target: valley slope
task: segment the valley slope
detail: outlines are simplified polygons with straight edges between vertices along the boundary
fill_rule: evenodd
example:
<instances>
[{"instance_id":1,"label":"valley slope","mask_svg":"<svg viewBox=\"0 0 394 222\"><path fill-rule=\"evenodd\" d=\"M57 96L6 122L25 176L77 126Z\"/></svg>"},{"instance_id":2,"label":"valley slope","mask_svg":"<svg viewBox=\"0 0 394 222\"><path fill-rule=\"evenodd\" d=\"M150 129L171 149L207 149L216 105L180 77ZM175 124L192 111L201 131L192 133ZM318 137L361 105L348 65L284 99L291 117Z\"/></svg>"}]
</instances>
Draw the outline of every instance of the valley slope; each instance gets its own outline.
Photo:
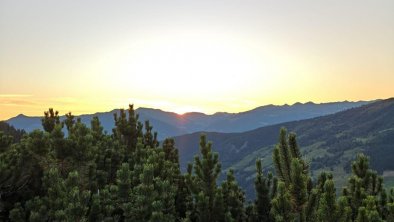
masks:
<instances>
[{"instance_id":1,"label":"valley slope","mask_svg":"<svg viewBox=\"0 0 394 222\"><path fill-rule=\"evenodd\" d=\"M253 194L253 184L255 169L255 162L257 158L261 158L266 171L272 170L272 149L277 142L280 128L284 127L297 134L298 141L305 158L310 164L310 168L314 176L323 170L332 171L339 187L345 184L344 176L350 173L350 164L357 153L363 152L370 156L372 167L380 173L394 171L394 98L391 98L326 116L303 120L283 123L265 127L241 133L220 133L206 132L207 139L213 142L213 149L219 153L223 171L231 167L235 170L238 180L245 189L249 197ZM198 152L199 137L201 132L175 137L176 143L180 153L181 164L184 170L187 163L193 160L193 156ZM388 176L386 179L391 180Z\"/></svg>"}]
</instances>

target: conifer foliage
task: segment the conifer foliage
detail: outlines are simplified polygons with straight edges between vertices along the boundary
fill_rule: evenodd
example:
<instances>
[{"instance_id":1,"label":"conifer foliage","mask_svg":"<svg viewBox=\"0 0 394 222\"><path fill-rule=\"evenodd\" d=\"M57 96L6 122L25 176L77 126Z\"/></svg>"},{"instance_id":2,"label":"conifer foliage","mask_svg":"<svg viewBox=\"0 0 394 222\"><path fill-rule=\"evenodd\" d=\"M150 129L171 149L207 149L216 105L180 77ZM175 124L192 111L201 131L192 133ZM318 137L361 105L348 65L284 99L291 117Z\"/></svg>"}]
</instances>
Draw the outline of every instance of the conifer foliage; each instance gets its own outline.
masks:
<instances>
[{"instance_id":1,"label":"conifer foliage","mask_svg":"<svg viewBox=\"0 0 394 222\"><path fill-rule=\"evenodd\" d=\"M86 126L77 118L70 113L66 113L64 121L60 121L59 113L49 108L42 119L43 131L36 130L28 134L23 133L16 139L0 131L0 221L123 221L182 222L272 222L276 221L291 222L311 222L394 221L394 189L384 190L382 177L369 168L369 159L360 153L352 164L352 174L340 196L335 186L332 174L323 172L315 179L310 176L307 162L302 158L295 134L288 134L285 129L281 129L278 142L273 151L273 173L269 172L270 168L266 168L259 157L256 162L256 175L254 179L256 198L248 202L245 198L245 194L236 180L237 172L231 169L222 169L218 154L214 151L214 147L203 134L200 139L200 152L188 166L186 174L180 171L179 155L174 140L169 138L159 143L157 136L149 122L141 123L131 104L128 110L122 110L114 116L114 128L111 134L104 133L99 118L93 117L90 127Z\"/></svg>"}]
</instances>

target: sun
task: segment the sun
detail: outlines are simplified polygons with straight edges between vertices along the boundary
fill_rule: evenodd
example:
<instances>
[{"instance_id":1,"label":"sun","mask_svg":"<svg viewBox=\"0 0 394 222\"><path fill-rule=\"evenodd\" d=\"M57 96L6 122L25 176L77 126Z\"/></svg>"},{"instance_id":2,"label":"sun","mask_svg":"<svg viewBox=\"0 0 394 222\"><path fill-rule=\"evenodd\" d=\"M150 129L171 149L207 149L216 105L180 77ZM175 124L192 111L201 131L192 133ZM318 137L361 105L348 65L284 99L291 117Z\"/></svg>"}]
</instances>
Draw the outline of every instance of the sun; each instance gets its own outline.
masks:
<instances>
[{"instance_id":1,"label":"sun","mask_svg":"<svg viewBox=\"0 0 394 222\"><path fill-rule=\"evenodd\" d=\"M123 81L118 81L115 87L127 87L135 93L139 93L143 92L145 98L151 93L164 99L169 98L176 98L176 100L190 100L190 105L193 100L204 99L214 96L217 98L225 98L241 92L240 90L246 91L250 87L256 84L256 80L260 78L265 77L268 70L264 70L263 62L261 57L255 55L253 51L238 42L226 37L198 35L194 33L193 35L177 35L151 39L136 43L122 54L122 58L117 62L115 71L112 71L111 76ZM176 111L181 113L187 109L183 108ZM264 82L260 80L260 84Z\"/></svg>"}]
</instances>

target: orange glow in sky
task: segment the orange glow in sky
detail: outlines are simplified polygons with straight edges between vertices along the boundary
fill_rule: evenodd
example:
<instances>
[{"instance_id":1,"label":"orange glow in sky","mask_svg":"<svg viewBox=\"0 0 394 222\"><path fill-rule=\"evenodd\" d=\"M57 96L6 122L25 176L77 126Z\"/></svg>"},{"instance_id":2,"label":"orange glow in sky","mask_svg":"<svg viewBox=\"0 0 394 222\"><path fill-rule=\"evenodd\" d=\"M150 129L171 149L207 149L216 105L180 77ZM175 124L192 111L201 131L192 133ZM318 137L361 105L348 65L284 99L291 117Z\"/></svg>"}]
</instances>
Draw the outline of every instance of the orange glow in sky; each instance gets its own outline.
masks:
<instances>
[{"instance_id":1,"label":"orange glow in sky","mask_svg":"<svg viewBox=\"0 0 394 222\"><path fill-rule=\"evenodd\" d=\"M63 113L70 111L76 114L113 110L133 103L138 107L151 107L181 113L192 111L211 113L219 111L236 112L243 111L267 104L278 104L313 101L318 102L369 100L394 97L394 12L394 0L372 1L262 1L151 1L52 1L2 0L0 7L0 121L22 113L29 115L40 115L50 106Z\"/></svg>"}]
</instances>

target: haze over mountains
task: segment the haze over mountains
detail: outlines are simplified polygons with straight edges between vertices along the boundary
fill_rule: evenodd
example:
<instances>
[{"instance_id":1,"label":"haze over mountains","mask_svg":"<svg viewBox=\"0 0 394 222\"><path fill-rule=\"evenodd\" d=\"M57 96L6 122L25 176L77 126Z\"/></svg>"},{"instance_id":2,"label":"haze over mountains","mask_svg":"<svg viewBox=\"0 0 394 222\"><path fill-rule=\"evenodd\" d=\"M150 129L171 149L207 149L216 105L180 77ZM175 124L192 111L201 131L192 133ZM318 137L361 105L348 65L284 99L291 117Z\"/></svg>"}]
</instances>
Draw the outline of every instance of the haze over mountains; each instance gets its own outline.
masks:
<instances>
[{"instance_id":1,"label":"haze over mountains","mask_svg":"<svg viewBox=\"0 0 394 222\"><path fill-rule=\"evenodd\" d=\"M239 181L246 191L247 195L251 197L254 191L253 184L255 169L255 162L257 158L261 158L265 170L272 170L272 150L277 142L280 128L284 127L297 134L299 145L306 159L310 164L312 175L316 175L320 171L324 170L333 172L336 184L340 187L345 183L344 179L350 172L350 165L357 153L363 152L370 156L372 168L377 170L380 174L392 175L391 173L394 169L394 117L394 98L379 101L333 114L315 118L272 125L241 133L228 133L206 132L207 139L213 143L213 149L219 153L223 172L229 168L233 168ZM181 166L185 167L187 163L193 161L193 156L199 152L198 143L201 132L175 137L176 144L179 149ZM384 179L388 185L393 185L394 177L389 176Z\"/></svg>"},{"instance_id":2,"label":"haze over mountains","mask_svg":"<svg viewBox=\"0 0 394 222\"><path fill-rule=\"evenodd\" d=\"M316 175L323 170L333 172L336 184L340 189L350 172L350 164L357 153L362 152L370 156L372 167L385 176L386 186L394 185L394 164L392 160L394 156L394 98L384 100L365 102L342 102L319 104L310 103L279 106L267 105L245 112L233 114L229 113L216 113L212 115L208 115L201 113L188 113L181 115L156 109L140 108L136 110L140 117L140 122L148 119L161 139L174 135L176 146L179 150L181 167L184 171L188 162L192 162L194 157L199 151L199 141L201 133L205 133L208 140L213 142L213 150L219 153L223 173L232 167L240 184L245 189L248 199L252 197L254 192L253 183L255 171L255 162L257 158L262 159L263 166L265 171L272 170L272 150L277 142L280 128L285 127L288 131L296 133L301 150L305 158L310 164L312 176ZM21 115L6 121L18 129L24 129L30 131L36 128L41 128L41 117L29 117ZM113 126L113 114L120 110L114 110L110 112L79 116L83 122L89 125L92 116L98 116L106 131L110 133Z\"/></svg>"},{"instance_id":3,"label":"haze over mountains","mask_svg":"<svg viewBox=\"0 0 394 222\"><path fill-rule=\"evenodd\" d=\"M249 111L237 113L233 113L219 112L211 115L195 112L187 113L180 115L176 113L163 111L158 109L144 108L139 108L136 110L140 117L139 120L143 122L149 120L154 127L154 131L157 131L160 140L166 138L200 131L219 132L229 133L230 132L241 132L254 129L261 127L290 121L306 119L331 114L348 109L361 106L371 102L365 101L351 102L345 101L343 102L337 102L316 104L311 102L305 103L296 103L292 105L281 105L283 106L271 105L261 106ZM29 117L22 114L5 121L18 129L23 129L28 132L37 129L42 129L41 122L41 117ZM111 133L114 126L113 114L120 111L116 109L109 112L90 114L79 116L82 122L89 126L93 116L98 116L106 132ZM60 118L63 120L64 116Z\"/></svg>"}]
</instances>

